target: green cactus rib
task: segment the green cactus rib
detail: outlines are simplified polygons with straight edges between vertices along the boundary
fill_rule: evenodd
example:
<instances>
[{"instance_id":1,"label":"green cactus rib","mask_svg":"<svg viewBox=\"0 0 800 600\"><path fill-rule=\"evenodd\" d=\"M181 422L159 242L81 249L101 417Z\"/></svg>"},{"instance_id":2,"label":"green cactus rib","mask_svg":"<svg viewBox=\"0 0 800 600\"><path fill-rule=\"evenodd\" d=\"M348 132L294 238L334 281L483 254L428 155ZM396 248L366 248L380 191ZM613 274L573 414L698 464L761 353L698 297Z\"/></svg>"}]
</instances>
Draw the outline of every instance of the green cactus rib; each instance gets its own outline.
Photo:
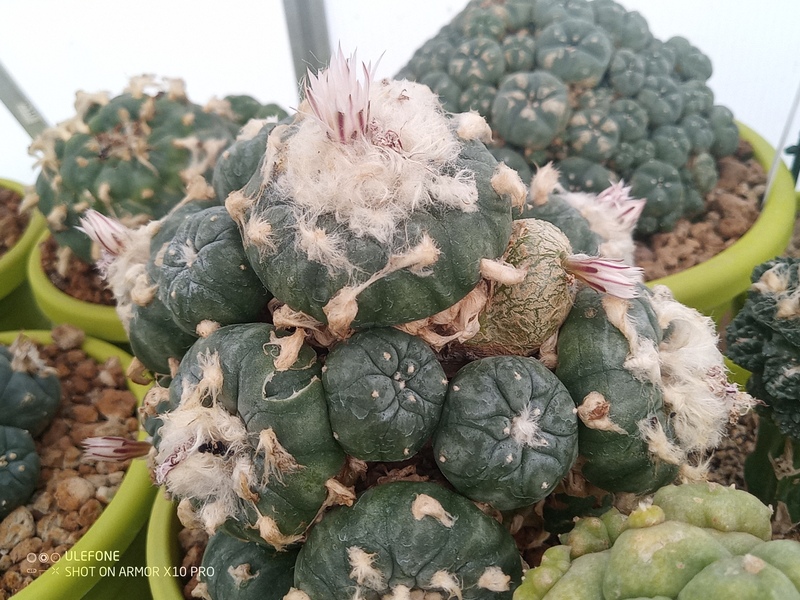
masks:
<instances>
[{"instance_id":1,"label":"green cactus rib","mask_svg":"<svg viewBox=\"0 0 800 600\"><path fill-rule=\"evenodd\" d=\"M295 586L304 600L350 600L355 593L363 597L385 597L389 594L437 592L469 600L509 600L521 577L521 561L512 537L499 523L479 510L472 502L436 484L423 482L394 482L375 487L364 493L352 507L340 507L330 512L311 532L298 557L295 573Z\"/></svg>"}]
</instances>

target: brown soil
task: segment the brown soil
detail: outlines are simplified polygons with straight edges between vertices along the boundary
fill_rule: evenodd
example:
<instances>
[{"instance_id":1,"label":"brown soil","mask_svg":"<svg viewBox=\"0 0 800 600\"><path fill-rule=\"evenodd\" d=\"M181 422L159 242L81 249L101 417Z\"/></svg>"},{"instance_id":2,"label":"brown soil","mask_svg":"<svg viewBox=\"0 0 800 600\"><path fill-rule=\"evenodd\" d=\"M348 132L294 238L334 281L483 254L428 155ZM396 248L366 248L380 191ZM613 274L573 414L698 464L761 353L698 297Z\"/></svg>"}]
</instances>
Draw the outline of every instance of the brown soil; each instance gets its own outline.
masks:
<instances>
[{"instance_id":1,"label":"brown soil","mask_svg":"<svg viewBox=\"0 0 800 600\"><path fill-rule=\"evenodd\" d=\"M119 360L114 358L100 365L80 349L84 334L69 326L62 326L52 330L55 343L39 346L41 355L47 364L57 369L62 389L61 404L55 417L49 426L35 441L42 464L38 487L29 502L13 511L0 524L0 600L4 600L29 584L52 565L50 560L40 561L38 556L62 555L76 543L96 520L117 491L130 462L89 462L82 460L81 442L88 437L109 435L135 438L139 428L136 412L136 399L126 386L126 378ZM28 559L29 553L38 557L32 561Z\"/></svg>"},{"instance_id":2,"label":"brown soil","mask_svg":"<svg viewBox=\"0 0 800 600\"><path fill-rule=\"evenodd\" d=\"M43 268L54 285L63 292L82 301L110 306L114 306L115 302L112 292L106 285L101 275L94 265L87 263L69 252L66 259L68 263L66 269L59 269L59 263L61 259L59 255L60 250L53 236L49 236L40 246ZM62 276L59 272L65 272L67 276Z\"/></svg>"},{"instance_id":3,"label":"brown soil","mask_svg":"<svg viewBox=\"0 0 800 600\"><path fill-rule=\"evenodd\" d=\"M29 221L29 213L21 213L19 211L22 201L22 197L17 193L10 189L0 187L0 257L18 242L22 236Z\"/></svg>"}]
</instances>

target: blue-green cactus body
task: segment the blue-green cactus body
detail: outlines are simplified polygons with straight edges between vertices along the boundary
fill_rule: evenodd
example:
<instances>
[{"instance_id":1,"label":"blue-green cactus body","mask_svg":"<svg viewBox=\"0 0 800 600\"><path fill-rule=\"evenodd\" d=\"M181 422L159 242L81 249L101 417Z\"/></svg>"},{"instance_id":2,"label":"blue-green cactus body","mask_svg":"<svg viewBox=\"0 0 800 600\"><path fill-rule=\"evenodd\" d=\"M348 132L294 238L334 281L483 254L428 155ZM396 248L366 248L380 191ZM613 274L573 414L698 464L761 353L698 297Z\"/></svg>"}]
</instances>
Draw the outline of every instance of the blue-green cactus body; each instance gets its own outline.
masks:
<instances>
[{"instance_id":1,"label":"blue-green cactus body","mask_svg":"<svg viewBox=\"0 0 800 600\"><path fill-rule=\"evenodd\" d=\"M476 501L486 502L503 511L533 504L550 493L570 469L577 455L577 422L571 397L562 383L535 359L509 356L487 358L474 361L461 369L451 382L441 421L434 440L434 451L440 469L459 492Z\"/></svg>"},{"instance_id":2,"label":"blue-green cactus body","mask_svg":"<svg viewBox=\"0 0 800 600\"><path fill-rule=\"evenodd\" d=\"M27 431L33 436L38 436L50 423L58 408L61 398L61 385L56 372L24 356L34 348L29 345L27 349L16 344L9 347L0 346L0 425L19 428Z\"/></svg>"},{"instance_id":3,"label":"blue-green cactus body","mask_svg":"<svg viewBox=\"0 0 800 600\"><path fill-rule=\"evenodd\" d=\"M24 505L34 492L39 478L40 466L40 460L32 437L26 430L10 426L0 425L0 520L4 519L9 513L19 506Z\"/></svg>"},{"instance_id":4,"label":"blue-green cactus body","mask_svg":"<svg viewBox=\"0 0 800 600\"><path fill-rule=\"evenodd\" d=\"M521 576L521 560L512 537L502 525L478 509L471 501L434 483L401 481L377 486L364 493L352 507L339 507L330 512L313 528L299 554L295 570L295 587L311 600L351 600L355 594L361 597L414 597L424 592L460 597L464 600L510 600Z\"/></svg>"},{"instance_id":5,"label":"blue-green cactus body","mask_svg":"<svg viewBox=\"0 0 800 600\"><path fill-rule=\"evenodd\" d=\"M365 461L398 461L407 459L416 454L429 438L438 424L447 389L447 381L444 371L432 350L420 339L395 329L379 328L357 333L331 350L327 357L322 378L332 429L336 439L349 455Z\"/></svg>"},{"instance_id":6,"label":"blue-green cactus body","mask_svg":"<svg viewBox=\"0 0 800 600\"><path fill-rule=\"evenodd\" d=\"M492 124L503 139L526 148L535 149L544 149L566 128L570 114L566 85L558 78L545 71L535 71L528 73L520 73L506 77L499 85L498 92L492 107Z\"/></svg>"},{"instance_id":7,"label":"blue-green cactus body","mask_svg":"<svg viewBox=\"0 0 800 600\"><path fill-rule=\"evenodd\" d=\"M223 532L219 532L210 537L204 552L199 578L211 600L223 600L234 597L244 600L281 600L289 591L293 584L294 568L298 550L294 548L279 552L257 543L240 540Z\"/></svg>"},{"instance_id":8,"label":"blue-green cactus body","mask_svg":"<svg viewBox=\"0 0 800 600\"><path fill-rule=\"evenodd\" d=\"M159 285L159 299L169 310L174 321L187 333L196 335L197 326L204 321L225 325L256 321L271 297L251 267L246 257L238 227L223 206L217 206L200 211L187 217L165 249L160 270Z\"/></svg>"}]
</instances>

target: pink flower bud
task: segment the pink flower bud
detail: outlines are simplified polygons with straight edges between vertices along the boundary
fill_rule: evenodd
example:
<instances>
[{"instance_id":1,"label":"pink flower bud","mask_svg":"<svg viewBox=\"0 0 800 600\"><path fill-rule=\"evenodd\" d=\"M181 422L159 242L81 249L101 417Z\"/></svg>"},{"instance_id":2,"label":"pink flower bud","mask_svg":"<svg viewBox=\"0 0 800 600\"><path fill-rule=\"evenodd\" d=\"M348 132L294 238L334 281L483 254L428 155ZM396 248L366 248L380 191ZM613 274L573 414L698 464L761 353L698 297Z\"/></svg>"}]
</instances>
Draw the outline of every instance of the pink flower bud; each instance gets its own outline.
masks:
<instances>
[{"instance_id":1,"label":"pink flower bud","mask_svg":"<svg viewBox=\"0 0 800 600\"><path fill-rule=\"evenodd\" d=\"M82 443L84 451L84 457L89 460L102 461L124 461L130 459L147 455L152 446L149 442L133 440L128 438L113 436L105 436L101 437L92 437L84 439Z\"/></svg>"},{"instance_id":2,"label":"pink flower bud","mask_svg":"<svg viewBox=\"0 0 800 600\"><path fill-rule=\"evenodd\" d=\"M638 267L632 267L618 260L590 256L583 254L574 254L564 259L564 269L583 282L599 292L626 299L637 297L639 293L637 286L643 279L643 270Z\"/></svg>"},{"instance_id":3,"label":"pink flower bud","mask_svg":"<svg viewBox=\"0 0 800 600\"><path fill-rule=\"evenodd\" d=\"M359 79L357 70L353 66L357 59L354 52L348 60L344 56L340 46L338 51L332 58L329 67L317 75L308 70L308 81L305 87L305 94L312 111L312 117L320 123L331 139L345 144L359 138L366 139L370 118L370 85L375 69L370 65L362 63L363 81Z\"/></svg>"},{"instance_id":4,"label":"pink flower bud","mask_svg":"<svg viewBox=\"0 0 800 600\"><path fill-rule=\"evenodd\" d=\"M90 209L81 217L80 222L81 226L77 228L85 233L102 247L103 251L113 256L118 256L124 249L130 238L130 230L117 221L104 215L97 211Z\"/></svg>"}]
</instances>

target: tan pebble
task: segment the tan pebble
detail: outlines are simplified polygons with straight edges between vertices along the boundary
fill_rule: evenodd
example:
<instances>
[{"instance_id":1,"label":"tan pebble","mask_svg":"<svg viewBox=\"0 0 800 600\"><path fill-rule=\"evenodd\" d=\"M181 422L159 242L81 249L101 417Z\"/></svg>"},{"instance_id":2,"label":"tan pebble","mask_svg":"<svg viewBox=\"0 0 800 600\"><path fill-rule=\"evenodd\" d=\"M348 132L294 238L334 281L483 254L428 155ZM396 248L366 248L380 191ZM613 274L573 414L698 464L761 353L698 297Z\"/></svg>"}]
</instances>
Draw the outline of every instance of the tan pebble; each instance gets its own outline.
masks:
<instances>
[{"instance_id":1,"label":"tan pebble","mask_svg":"<svg viewBox=\"0 0 800 600\"><path fill-rule=\"evenodd\" d=\"M85 503L80 509L78 513L79 522L82 527L88 527L93 524L103 511L103 506L96 498L92 498Z\"/></svg>"},{"instance_id":2,"label":"tan pebble","mask_svg":"<svg viewBox=\"0 0 800 600\"><path fill-rule=\"evenodd\" d=\"M40 453L40 462L42 467L60 468L63 464L63 451L57 447L49 446L51 447L45 447Z\"/></svg>"},{"instance_id":3,"label":"tan pebble","mask_svg":"<svg viewBox=\"0 0 800 600\"><path fill-rule=\"evenodd\" d=\"M13 593L12 595L23 588L30 581L30 577L26 577L16 571L8 571L3 574L2 581L3 586Z\"/></svg>"},{"instance_id":4,"label":"tan pebble","mask_svg":"<svg viewBox=\"0 0 800 600\"><path fill-rule=\"evenodd\" d=\"M88 393L92 388L92 384L91 380L85 379L79 377L73 376L69 381L66 387L72 395L84 395Z\"/></svg>"},{"instance_id":5,"label":"tan pebble","mask_svg":"<svg viewBox=\"0 0 800 600\"><path fill-rule=\"evenodd\" d=\"M65 419L57 417L51 423L47 429L42 434L40 440L44 447L48 447L55 444L59 439L68 434L70 427L69 423Z\"/></svg>"},{"instance_id":6,"label":"tan pebble","mask_svg":"<svg viewBox=\"0 0 800 600\"><path fill-rule=\"evenodd\" d=\"M96 407L90 405L74 404L70 410L72 417L79 423L93 423L97 421L99 416L99 413Z\"/></svg>"},{"instance_id":7,"label":"tan pebble","mask_svg":"<svg viewBox=\"0 0 800 600\"><path fill-rule=\"evenodd\" d=\"M71 351L81 347L85 339L85 332L75 326L67 324L62 324L53 328L51 332L52 338L56 346L63 351Z\"/></svg>"},{"instance_id":8,"label":"tan pebble","mask_svg":"<svg viewBox=\"0 0 800 600\"><path fill-rule=\"evenodd\" d=\"M102 486L96 490L95 494L95 498L103 504L108 504L113 498L116 490L110 487Z\"/></svg>"},{"instance_id":9,"label":"tan pebble","mask_svg":"<svg viewBox=\"0 0 800 600\"><path fill-rule=\"evenodd\" d=\"M55 504L55 501L52 494L48 491L44 491L38 492L33 496L29 505L32 513L36 516L40 516L50 512Z\"/></svg>"},{"instance_id":10,"label":"tan pebble","mask_svg":"<svg viewBox=\"0 0 800 600\"><path fill-rule=\"evenodd\" d=\"M132 393L128 391L118 390L105 390L96 401L96 406L101 415L107 418L116 417L123 419L130 417L134 414L136 405L136 400Z\"/></svg>"},{"instance_id":11,"label":"tan pebble","mask_svg":"<svg viewBox=\"0 0 800 600\"><path fill-rule=\"evenodd\" d=\"M85 353L81 350L79 348L75 348L64 353L62 355L66 363L70 365L74 370L74 366L80 363L85 357Z\"/></svg>"},{"instance_id":12,"label":"tan pebble","mask_svg":"<svg viewBox=\"0 0 800 600\"><path fill-rule=\"evenodd\" d=\"M126 473L127 472L123 470L116 471L108 474L106 476L108 483L108 485L113 486L119 485L122 481Z\"/></svg>"},{"instance_id":13,"label":"tan pebble","mask_svg":"<svg viewBox=\"0 0 800 600\"><path fill-rule=\"evenodd\" d=\"M90 499L95 493L95 486L90 482L83 478L77 477L72 477L63 480L58 483L55 493L56 502L60 509L67 511L75 511L79 509L81 505Z\"/></svg>"},{"instance_id":14,"label":"tan pebble","mask_svg":"<svg viewBox=\"0 0 800 600\"><path fill-rule=\"evenodd\" d=\"M98 370L98 364L92 359L87 359L82 361L75 367L74 371L79 377L90 380L97 376Z\"/></svg>"},{"instance_id":15,"label":"tan pebble","mask_svg":"<svg viewBox=\"0 0 800 600\"><path fill-rule=\"evenodd\" d=\"M47 539L56 546L62 545L71 546L77 539L73 533L62 527L49 527L44 533L43 539Z\"/></svg>"},{"instance_id":16,"label":"tan pebble","mask_svg":"<svg viewBox=\"0 0 800 600\"><path fill-rule=\"evenodd\" d=\"M0 550L9 550L22 541L34 536L36 531L33 515L29 509L25 506L20 506L7 515L0 524Z\"/></svg>"},{"instance_id":17,"label":"tan pebble","mask_svg":"<svg viewBox=\"0 0 800 600\"><path fill-rule=\"evenodd\" d=\"M22 541L13 548L8 555L11 559L13 563L19 563L26 559L27 555L30 553L38 553L42 547L42 540L39 538L34 536Z\"/></svg>"},{"instance_id":18,"label":"tan pebble","mask_svg":"<svg viewBox=\"0 0 800 600\"><path fill-rule=\"evenodd\" d=\"M57 510L43 515L40 519L36 521L36 535L42 539L44 544L48 544L52 547L58 544L50 536L50 531L61 527L61 523L63 519L63 513L59 512Z\"/></svg>"},{"instance_id":19,"label":"tan pebble","mask_svg":"<svg viewBox=\"0 0 800 600\"><path fill-rule=\"evenodd\" d=\"M11 558L10 554L0 554L0 573L7 571L13 567L16 562ZM3 594L2 588L0 588L0 599L5 600L6 597Z\"/></svg>"},{"instance_id":20,"label":"tan pebble","mask_svg":"<svg viewBox=\"0 0 800 600\"><path fill-rule=\"evenodd\" d=\"M93 472L93 473L84 476L89 481L97 488L109 485L109 475L100 473Z\"/></svg>"},{"instance_id":21,"label":"tan pebble","mask_svg":"<svg viewBox=\"0 0 800 600\"><path fill-rule=\"evenodd\" d=\"M64 529L70 532L74 532L82 528L79 517L79 512L76 510L66 514L62 522Z\"/></svg>"},{"instance_id":22,"label":"tan pebble","mask_svg":"<svg viewBox=\"0 0 800 600\"><path fill-rule=\"evenodd\" d=\"M82 457L82 451L74 446L70 446L64 450L64 466L70 468L76 468L80 466Z\"/></svg>"}]
</instances>

